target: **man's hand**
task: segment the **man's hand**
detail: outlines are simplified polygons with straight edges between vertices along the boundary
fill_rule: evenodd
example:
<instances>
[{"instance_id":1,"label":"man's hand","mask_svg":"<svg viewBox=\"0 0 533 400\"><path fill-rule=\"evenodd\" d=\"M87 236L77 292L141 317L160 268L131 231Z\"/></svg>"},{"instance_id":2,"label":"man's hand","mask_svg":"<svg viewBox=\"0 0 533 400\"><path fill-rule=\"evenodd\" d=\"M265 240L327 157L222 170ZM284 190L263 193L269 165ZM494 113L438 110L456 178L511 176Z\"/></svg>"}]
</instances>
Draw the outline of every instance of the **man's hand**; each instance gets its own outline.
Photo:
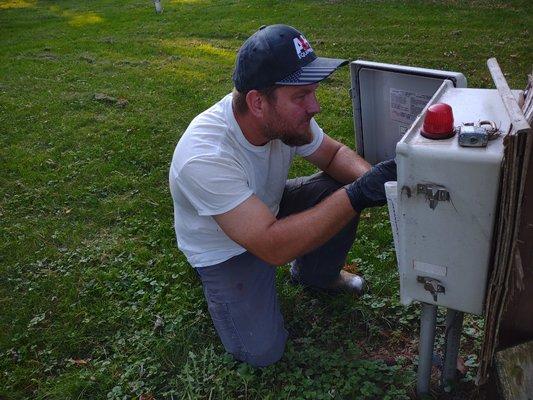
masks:
<instances>
[{"instance_id":1,"label":"man's hand","mask_svg":"<svg viewBox=\"0 0 533 400\"><path fill-rule=\"evenodd\" d=\"M395 181L397 178L396 164L394 158L377 164L373 167L360 178L350 184L345 186L346 191L353 209L359 213L365 208L377 206L381 206L386 204L386 198L384 186L385 182L391 181Z\"/></svg>"}]
</instances>

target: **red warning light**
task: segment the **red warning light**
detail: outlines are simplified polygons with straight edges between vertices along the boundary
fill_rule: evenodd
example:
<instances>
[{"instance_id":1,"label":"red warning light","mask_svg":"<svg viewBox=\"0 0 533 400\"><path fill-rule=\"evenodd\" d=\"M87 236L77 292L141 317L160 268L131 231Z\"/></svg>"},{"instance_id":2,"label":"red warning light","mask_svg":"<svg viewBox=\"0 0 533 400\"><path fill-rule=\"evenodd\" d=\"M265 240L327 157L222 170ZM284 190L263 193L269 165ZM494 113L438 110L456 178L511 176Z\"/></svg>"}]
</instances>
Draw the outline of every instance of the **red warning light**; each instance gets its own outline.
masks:
<instances>
[{"instance_id":1,"label":"red warning light","mask_svg":"<svg viewBox=\"0 0 533 400\"><path fill-rule=\"evenodd\" d=\"M421 133L424 137L435 140L446 139L454 136L455 133L453 123L454 122L453 113L451 106L445 103L439 103L432 105L427 109Z\"/></svg>"}]
</instances>

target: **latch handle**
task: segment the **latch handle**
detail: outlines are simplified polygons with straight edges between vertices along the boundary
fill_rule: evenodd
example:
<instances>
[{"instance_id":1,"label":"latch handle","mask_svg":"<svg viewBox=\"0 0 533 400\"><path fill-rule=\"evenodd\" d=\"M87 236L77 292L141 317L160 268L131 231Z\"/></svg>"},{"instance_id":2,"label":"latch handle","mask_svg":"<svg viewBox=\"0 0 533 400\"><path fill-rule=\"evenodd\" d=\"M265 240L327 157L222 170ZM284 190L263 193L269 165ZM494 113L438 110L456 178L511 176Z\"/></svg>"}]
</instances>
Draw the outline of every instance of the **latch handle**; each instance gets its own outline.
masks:
<instances>
[{"instance_id":1,"label":"latch handle","mask_svg":"<svg viewBox=\"0 0 533 400\"><path fill-rule=\"evenodd\" d=\"M417 276L417 282L425 284L424 285L424 289L428 291L432 294L433 298L434 301L437 302L437 297L439 293L441 293L445 294L445 288L441 283L439 280L433 278L420 276Z\"/></svg>"},{"instance_id":2,"label":"latch handle","mask_svg":"<svg viewBox=\"0 0 533 400\"><path fill-rule=\"evenodd\" d=\"M426 200L430 201L429 202L430 209L435 209L439 201L450 201L450 195L446 188L442 186L433 184L417 184L417 194L425 194Z\"/></svg>"}]
</instances>

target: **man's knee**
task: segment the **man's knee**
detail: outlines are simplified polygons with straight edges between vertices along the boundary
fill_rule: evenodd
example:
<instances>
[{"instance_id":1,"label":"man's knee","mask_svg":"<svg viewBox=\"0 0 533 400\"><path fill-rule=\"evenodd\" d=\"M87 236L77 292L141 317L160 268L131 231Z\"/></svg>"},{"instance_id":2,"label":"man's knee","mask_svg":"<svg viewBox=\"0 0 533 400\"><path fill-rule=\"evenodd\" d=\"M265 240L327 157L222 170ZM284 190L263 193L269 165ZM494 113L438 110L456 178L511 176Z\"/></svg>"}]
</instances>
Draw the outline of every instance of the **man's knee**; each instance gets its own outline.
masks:
<instances>
[{"instance_id":1,"label":"man's knee","mask_svg":"<svg viewBox=\"0 0 533 400\"><path fill-rule=\"evenodd\" d=\"M311 193L318 197L318 200L321 201L325 197L344 186L342 183L336 180L326 173L322 171L307 178L304 185L307 186L307 190Z\"/></svg>"},{"instance_id":2,"label":"man's knee","mask_svg":"<svg viewBox=\"0 0 533 400\"><path fill-rule=\"evenodd\" d=\"M218 334L227 352L233 355L237 359L259 367L269 365L279 360L283 353L287 336L282 315L278 303L275 285L275 271L272 267L256 257L246 252L218 265L199 270L201 276L209 311Z\"/></svg>"},{"instance_id":3,"label":"man's knee","mask_svg":"<svg viewBox=\"0 0 533 400\"><path fill-rule=\"evenodd\" d=\"M280 205L280 209L278 215L278 219L294 213L303 211L316 205L332 193L341 188L344 185L322 171L311 176L297 178L289 180L286 185Z\"/></svg>"},{"instance_id":4,"label":"man's knee","mask_svg":"<svg viewBox=\"0 0 533 400\"><path fill-rule=\"evenodd\" d=\"M284 353L287 337L288 335L286 329L282 327L271 341L265 341L259 344L254 348L250 348L248 352L241 356L240 359L254 367L265 367L273 364L280 360Z\"/></svg>"}]
</instances>

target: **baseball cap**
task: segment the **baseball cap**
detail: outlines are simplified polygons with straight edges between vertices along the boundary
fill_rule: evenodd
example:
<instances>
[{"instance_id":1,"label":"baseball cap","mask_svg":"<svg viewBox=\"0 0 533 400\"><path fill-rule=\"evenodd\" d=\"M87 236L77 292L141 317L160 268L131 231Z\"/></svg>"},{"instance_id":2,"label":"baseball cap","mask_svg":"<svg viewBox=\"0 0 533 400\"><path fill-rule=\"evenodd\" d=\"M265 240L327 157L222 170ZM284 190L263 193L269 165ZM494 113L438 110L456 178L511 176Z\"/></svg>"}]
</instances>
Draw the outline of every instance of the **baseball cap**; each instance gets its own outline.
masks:
<instances>
[{"instance_id":1,"label":"baseball cap","mask_svg":"<svg viewBox=\"0 0 533 400\"><path fill-rule=\"evenodd\" d=\"M307 39L297 30L290 26L278 24L262 27L244 42L238 52L233 75L233 80L235 87L238 91L243 92L254 89L260 90L275 84L284 85L307 85L321 81L329 76L339 67L348 63L347 60L317 57Z\"/></svg>"}]
</instances>

